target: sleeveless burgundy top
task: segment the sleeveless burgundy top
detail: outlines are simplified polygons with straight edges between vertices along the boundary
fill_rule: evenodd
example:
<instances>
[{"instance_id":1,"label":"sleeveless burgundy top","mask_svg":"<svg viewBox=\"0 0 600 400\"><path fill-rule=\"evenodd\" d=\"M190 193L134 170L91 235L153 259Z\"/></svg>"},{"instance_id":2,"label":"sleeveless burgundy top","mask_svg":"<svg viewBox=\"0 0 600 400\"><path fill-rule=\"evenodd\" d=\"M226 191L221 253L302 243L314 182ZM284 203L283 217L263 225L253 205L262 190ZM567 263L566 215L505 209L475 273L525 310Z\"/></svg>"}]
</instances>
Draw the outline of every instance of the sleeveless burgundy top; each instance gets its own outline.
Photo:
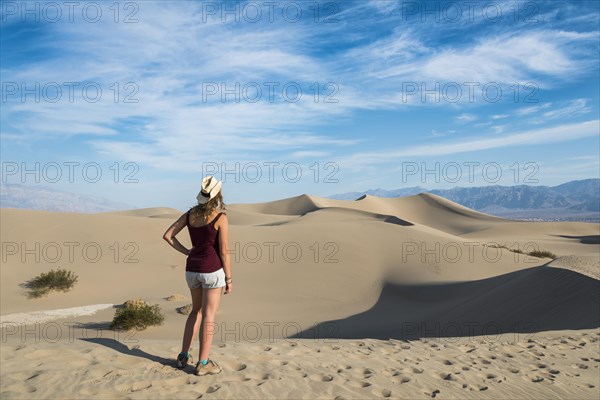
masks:
<instances>
[{"instance_id":1,"label":"sleeveless burgundy top","mask_svg":"<svg viewBox=\"0 0 600 400\"><path fill-rule=\"evenodd\" d=\"M186 271L206 273L214 272L222 268L222 264L220 256L220 249L218 235L218 231L213 227L223 212L219 212L217 216L209 223L200 227L194 227L190 225L189 218L190 210L186 214L186 222L190 235L193 248L187 257L186 266Z\"/></svg>"}]
</instances>

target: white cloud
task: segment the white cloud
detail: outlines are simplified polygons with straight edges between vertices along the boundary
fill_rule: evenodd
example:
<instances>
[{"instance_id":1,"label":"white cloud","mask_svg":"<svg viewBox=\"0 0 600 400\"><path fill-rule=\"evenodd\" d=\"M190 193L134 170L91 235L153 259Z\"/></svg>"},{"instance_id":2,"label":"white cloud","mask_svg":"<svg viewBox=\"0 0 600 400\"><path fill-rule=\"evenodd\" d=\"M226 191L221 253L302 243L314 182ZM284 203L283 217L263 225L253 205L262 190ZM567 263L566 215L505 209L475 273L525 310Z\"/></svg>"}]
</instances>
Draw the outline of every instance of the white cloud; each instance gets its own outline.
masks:
<instances>
[{"instance_id":1,"label":"white cloud","mask_svg":"<svg viewBox=\"0 0 600 400\"><path fill-rule=\"evenodd\" d=\"M392 12L395 3L378 2L359 3L341 11L337 24L254 24L199 22L198 5L193 2L142 2L137 24L53 24L46 36L39 38L39 46L51 52L49 56L36 62L3 69L3 80L48 82L99 81L107 95L98 104L83 101L55 103L10 102L3 105L3 120L15 121L1 137L8 140L20 139L21 133L34 143L36 138L84 136L95 151L123 159L144 162L157 167L174 168L208 157L215 159L248 157L250 152L273 152L288 151L297 156L321 155L323 145L332 153L359 141L345 139L340 134L316 133L322 125L335 123L359 110L375 110L414 106L428 107L415 96L404 102L401 82L496 82L507 83L535 80L537 76L550 77L549 81L559 81L579 72L587 59L577 52L579 43L592 41L596 34L532 28L524 25L511 32L485 35L473 43L468 41L437 45L430 42L426 25L417 28L400 25L390 34L370 35L378 26L381 14L371 17L365 12L376 7L384 13ZM201 97L202 82L263 83L267 81L312 83L336 82L338 103L313 102L309 93L300 103L222 103L217 99L203 104ZM112 101L110 86L115 83L134 82L139 88L137 104ZM367 43L356 47L337 46L341 35L356 35L356 43ZM342 22L357 10L362 11L352 17L365 31L356 33ZM456 117L456 121L465 124L479 120L475 114L465 112ZM546 110L543 105L519 110L521 116ZM563 108L582 113L590 107L577 103ZM315 51L320 44L336 56ZM560 118L557 110L547 118ZM433 130L432 135L445 135Z\"/></svg>"},{"instance_id":2,"label":"white cloud","mask_svg":"<svg viewBox=\"0 0 600 400\"><path fill-rule=\"evenodd\" d=\"M507 134L491 138L479 138L464 139L432 145L417 145L395 150L391 150L379 152L361 152L338 158L336 162L345 168L353 169L371 166L409 157L428 157L463 153L495 149L514 146L523 146L561 142L600 135L599 126L600 120L592 120L584 122Z\"/></svg>"},{"instance_id":3,"label":"white cloud","mask_svg":"<svg viewBox=\"0 0 600 400\"><path fill-rule=\"evenodd\" d=\"M586 99L576 99L565 104L561 107L553 110L548 111L543 113L543 117L546 119L551 119L562 118L567 116L582 115L591 112L591 108L587 104Z\"/></svg>"},{"instance_id":4,"label":"white cloud","mask_svg":"<svg viewBox=\"0 0 600 400\"><path fill-rule=\"evenodd\" d=\"M428 48L421 40L417 32L406 29L397 29L392 36L353 50L350 54L359 54L368 55L379 62L374 64L368 62L362 67L367 75L383 79L416 82L442 83L454 82L464 86L466 82L480 85L476 89L481 90L484 85L494 83L509 86L517 83L523 85L531 82L542 88L553 86L556 82L546 77L569 79L581 72L581 66L590 64L574 56L577 48L573 45L590 42L594 37L592 33L582 33L547 30L536 30L521 32L502 33L496 36L484 36L475 43L462 46L450 46L440 49Z\"/></svg>"},{"instance_id":5,"label":"white cloud","mask_svg":"<svg viewBox=\"0 0 600 400\"><path fill-rule=\"evenodd\" d=\"M400 4L395 0L388 0L384 1L380 0L368 0L368 4L380 12L384 14L388 14L396 10L400 7Z\"/></svg>"},{"instance_id":6,"label":"white cloud","mask_svg":"<svg viewBox=\"0 0 600 400\"><path fill-rule=\"evenodd\" d=\"M298 151L290 154L291 158L319 158L326 157L331 155L331 153L326 151Z\"/></svg>"},{"instance_id":7,"label":"white cloud","mask_svg":"<svg viewBox=\"0 0 600 400\"><path fill-rule=\"evenodd\" d=\"M546 103L536 106L525 107L517 110L516 115L521 116L529 116L529 122L533 124L541 124L553 119L563 119L586 114L591 112L591 107L587 105L587 99L579 98L563 102L559 104L553 103Z\"/></svg>"},{"instance_id":8,"label":"white cloud","mask_svg":"<svg viewBox=\"0 0 600 400\"><path fill-rule=\"evenodd\" d=\"M479 118L475 115L466 113L463 113L454 118L456 119L455 120L459 122L466 123L472 122L478 119Z\"/></svg>"},{"instance_id":9,"label":"white cloud","mask_svg":"<svg viewBox=\"0 0 600 400\"><path fill-rule=\"evenodd\" d=\"M516 114L521 116L539 112L539 111L547 108L551 106L553 104L551 103L545 103L538 105L534 106L530 106L521 108L516 111Z\"/></svg>"}]
</instances>

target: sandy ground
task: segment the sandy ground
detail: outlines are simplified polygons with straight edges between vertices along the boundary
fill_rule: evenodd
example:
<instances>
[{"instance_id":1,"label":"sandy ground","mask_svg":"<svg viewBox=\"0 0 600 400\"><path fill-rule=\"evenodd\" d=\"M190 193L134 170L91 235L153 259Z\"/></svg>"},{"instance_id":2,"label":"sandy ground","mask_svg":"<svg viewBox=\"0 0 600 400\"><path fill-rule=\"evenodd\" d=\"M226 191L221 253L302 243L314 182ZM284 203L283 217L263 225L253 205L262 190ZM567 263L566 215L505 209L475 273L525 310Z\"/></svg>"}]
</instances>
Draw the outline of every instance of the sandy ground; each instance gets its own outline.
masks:
<instances>
[{"instance_id":1,"label":"sandy ground","mask_svg":"<svg viewBox=\"0 0 600 400\"><path fill-rule=\"evenodd\" d=\"M357 201L339 201L304 195L274 202L228 206L235 292L223 297L218 314L213 357L224 367L221 375L201 377L171 367L179 349L185 318L175 310L191 301L184 277L185 257L171 249L162 239L162 234L182 212L167 207L109 213L87 214L1 209L2 258L0 301L2 398L382 398L478 398L577 399L599 397L600 323L600 225L588 223L511 221L479 213L434 195L424 194L405 198L385 199L367 196ZM165 316L165 324L134 333L115 332L107 329L117 306L134 297L159 305ZM29 300L22 284L38 274L61 266L77 273L79 280L72 291ZM559 256L556 260L533 257L513 251L547 250ZM185 246L191 245L186 229L177 236Z\"/></svg>"},{"instance_id":2,"label":"sandy ground","mask_svg":"<svg viewBox=\"0 0 600 400\"><path fill-rule=\"evenodd\" d=\"M191 364L183 370L174 369L172 356L179 351L179 342L162 340L139 340L110 337L64 340L55 343L9 340L2 344L1 360L3 367L2 398L125 398L129 399L266 398L305 398L338 399L388 398L411 399L437 398L444 399L598 399L600 357L598 353L599 330L565 331L552 335L521 335L483 336L457 339L387 340L366 339L362 340L340 339L321 340L299 339L280 339L268 341L231 341L216 343L212 356L224 369L219 375L195 376Z\"/></svg>"}]
</instances>

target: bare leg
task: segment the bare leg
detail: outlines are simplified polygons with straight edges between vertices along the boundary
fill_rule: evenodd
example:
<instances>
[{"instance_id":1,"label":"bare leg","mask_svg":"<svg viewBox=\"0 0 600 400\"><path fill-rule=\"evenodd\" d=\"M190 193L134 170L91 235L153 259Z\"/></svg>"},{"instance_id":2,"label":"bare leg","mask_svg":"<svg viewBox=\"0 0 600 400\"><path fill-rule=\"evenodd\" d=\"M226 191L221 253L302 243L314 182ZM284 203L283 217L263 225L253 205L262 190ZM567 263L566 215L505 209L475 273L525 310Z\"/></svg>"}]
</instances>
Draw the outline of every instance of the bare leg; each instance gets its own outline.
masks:
<instances>
[{"instance_id":1,"label":"bare leg","mask_svg":"<svg viewBox=\"0 0 600 400\"><path fill-rule=\"evenodd\" d=\"M203 301L204 306L202 309L202 320L200 334L200 360L204 360L208 359L215 330L215 318L220 302L223 288L213 288L211 289L204 289L202 302Z\"/></svg>"},{"instance_id":2,"label":"bare leg","mask_svg":"<svg viewBox=\"0 0 600 400\"><path fill-rule=\"evenodd\" d=\"M202 306L203 288L197 288L195 289L190 289L192 300L192 309L187 319L185 326L182 344L182 353L187 353L191 347L192 343L198 332L202 319Z\"/></svg>"}]
</instances>

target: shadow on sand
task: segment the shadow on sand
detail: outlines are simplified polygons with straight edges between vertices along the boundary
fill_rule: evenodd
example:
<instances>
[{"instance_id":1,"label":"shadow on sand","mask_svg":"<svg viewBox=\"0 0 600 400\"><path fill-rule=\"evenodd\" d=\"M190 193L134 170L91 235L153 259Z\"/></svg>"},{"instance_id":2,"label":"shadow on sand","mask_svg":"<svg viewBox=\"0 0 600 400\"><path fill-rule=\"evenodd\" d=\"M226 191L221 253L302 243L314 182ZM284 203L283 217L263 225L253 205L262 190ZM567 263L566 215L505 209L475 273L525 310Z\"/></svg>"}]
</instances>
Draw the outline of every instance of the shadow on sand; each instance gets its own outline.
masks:
<instances>
[{"instance_id":1,"label":"shadow on sand","mask_svg":"<svg viewBox=\"0 0 600 400\"><path fill-rule=\"evenodd\" d=\"M592 235L580 236L558 235L553 235L551 236L556 236L571 239L579 240L580 243L585 244L600 244L600 235Z\"/></svg>"},{"instance_id":2,"label":"shadow on sand","mask_svg":"<svg viewBox=\"0 0 600 400\"><path fill-rule=\"evenodd\" d=\"M113 338L79 338L79 340L104 346L126 355L143 358L167 366L177 369L175 365L176 360L162 357L148 353L142 350L136 345L131 348L122 342Z\"/></svg>"},{"instance_id":3,"label":"shadow on sand","mask_svg":"<svg viewBox=\"0 0 600 400\"><path fill-rule=\"evenodd\" d=\"M367 311L342 319L323 322L300 332L291 338L403 339L408 340L430 337L461 337L478 335L493 336L503 333L531 333L554 330L570 330L598 328L600 324L600 281L566 269L540 266L477 281L431 284L403 285L387 283L383 288L377 303Z\"/></svg>"}]
</instances>

